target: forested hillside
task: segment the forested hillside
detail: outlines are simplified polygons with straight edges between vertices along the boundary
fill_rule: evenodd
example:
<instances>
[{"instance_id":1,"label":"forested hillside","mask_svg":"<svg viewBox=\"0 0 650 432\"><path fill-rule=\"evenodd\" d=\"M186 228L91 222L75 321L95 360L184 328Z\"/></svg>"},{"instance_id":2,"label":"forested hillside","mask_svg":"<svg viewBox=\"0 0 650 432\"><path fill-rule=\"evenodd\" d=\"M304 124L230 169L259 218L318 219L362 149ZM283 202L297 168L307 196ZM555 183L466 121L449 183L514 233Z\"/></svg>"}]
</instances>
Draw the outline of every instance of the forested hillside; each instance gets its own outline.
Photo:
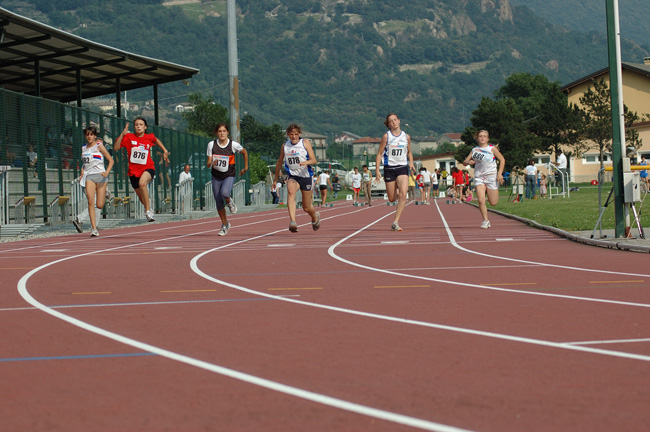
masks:
<instances>
[{"instance_id":1,"label":"forested hillside","mask_svg":"<svg viewBox=\"0 0 650 432\"><path fill-rule=\"evenodd\" d=\"M510 74L517 72L541 73L554 81L566 83L607 65L606 35L573 31L549 24L535 15L526 7L515 7L506 0L347 0L238 0L238 32L241 109L265 124L299 122L308 130L319 133L338 133L343 130L374 136L381 134L383 118L390 112L398 113L412 136L462 131L483 96L492 96ZM168 98L192 92L214 95L216 102L228 106L228 85L226 0L163 6L154 0L24 0L19 3L5 0L4 7L95 41L133 52L201 69L188 86L172 84L160 87L160 98L178 103L184 100ZM623 43L625 61L641 62L647 51L632 43ZM128 99L139 98L137 92Z\"/></svg>"},{"instance_id":2,"label":"forested hillside","mask_svg":"<svg viewBox=\"0 0 650 432\"><path fill-rule=\"evenodd\" d=\"M606 1L594 1L586 2L582 0L510 0L515 5L525 5L542 18L553 24L562 25L574 30L587 32L591 31L606 32ZM650 45L650 27L647 22L650 15L650 3L646 0L623 0L619 2L620 27L622 37L632 40L648 49Z\"/></svg>"}]
</instances>

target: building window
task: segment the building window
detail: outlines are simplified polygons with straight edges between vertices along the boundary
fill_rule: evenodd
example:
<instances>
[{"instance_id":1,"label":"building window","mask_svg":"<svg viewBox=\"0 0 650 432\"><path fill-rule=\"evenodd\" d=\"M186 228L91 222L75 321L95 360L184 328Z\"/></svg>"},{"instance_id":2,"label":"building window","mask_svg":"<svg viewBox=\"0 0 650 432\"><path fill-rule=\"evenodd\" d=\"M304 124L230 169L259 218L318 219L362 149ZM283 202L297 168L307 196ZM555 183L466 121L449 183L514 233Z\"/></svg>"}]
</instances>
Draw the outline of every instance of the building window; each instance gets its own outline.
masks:
<instances>
[{"instance_id":1,"label":"building window","mask_svg":"<svg viewBox=\"0 0 650 432\"><path fill-rule=\"evenodd\" d=\"M588 164L595 163L600 163L600 159L599 154L588 154L583 157L584 164ZM610 162L611 160L611 156L607 154L606 153L603 157L603 162Z\"/></svg>"}]
</instances>

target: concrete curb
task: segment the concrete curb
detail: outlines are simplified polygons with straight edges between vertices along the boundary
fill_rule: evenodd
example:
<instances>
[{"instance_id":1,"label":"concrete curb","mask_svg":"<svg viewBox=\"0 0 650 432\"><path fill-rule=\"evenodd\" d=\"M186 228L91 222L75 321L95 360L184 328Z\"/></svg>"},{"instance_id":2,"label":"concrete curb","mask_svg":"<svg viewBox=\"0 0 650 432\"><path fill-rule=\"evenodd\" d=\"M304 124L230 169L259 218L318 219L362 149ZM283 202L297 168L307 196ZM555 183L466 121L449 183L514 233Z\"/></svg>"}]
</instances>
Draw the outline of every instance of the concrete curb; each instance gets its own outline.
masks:
<instances>
[{"instance_id":1,"label":"concrete curb","mask_svg":"<svg viewBox=\"0 0 650 432\"><path fill-rule=\"evenodd\" d=\"M493 209L488 209L489 211L500 215L526 224L533 227L547 231L576 242L588 245L620 250L645 253L650 253L650 244L644 245L631 243L637 239L621 239L613 238L610 240L597 239L585 236L585 233L579 234L570 232L557 228L540 224L534 221L514 215L509 214ZM641 241L648 241L646 240L638 240Z\"/></svg>"}]
</instances>

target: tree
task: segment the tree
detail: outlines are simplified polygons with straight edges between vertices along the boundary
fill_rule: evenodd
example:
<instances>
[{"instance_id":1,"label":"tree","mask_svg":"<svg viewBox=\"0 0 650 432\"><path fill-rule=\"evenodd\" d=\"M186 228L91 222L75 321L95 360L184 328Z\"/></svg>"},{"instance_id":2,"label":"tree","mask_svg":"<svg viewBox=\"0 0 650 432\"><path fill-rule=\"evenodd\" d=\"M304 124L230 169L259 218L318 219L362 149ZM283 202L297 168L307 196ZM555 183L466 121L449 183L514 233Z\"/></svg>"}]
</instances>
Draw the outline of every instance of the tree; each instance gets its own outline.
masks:
<instances>
[{"instance_id":1,"label":"tree","mask_svg":"<svg viewBox=\"0 0 650 432\"><path fill-rule=\"evenodd\" d=\"M285 136L281 126L277 124L273 124L269 126L263 124L256 121L254 117L250 115L245 115L241 122L242 142L249 152L257 153L269 162L275 162L280 153L280 144L284 143Z\"/></svg>"},{"instance_id":2,"label":"tree","mask_svg":"<svg viewBox=\"0 0 650 432\"><path fill-rule=\"evenodd\" d=\"M532 156L535 149L539 147L538 138L528 132L521 110L513 99L494 100L484 97L477 108L472 114L471 122L473 126L466 129L462 136L464 143L455 151L455 159L460 162L464 160L475 145L473 134L479 130L484 129L489 132L491 143L497 144L506 161L506 170L516 166L523 167Z\"/></svg>"},{"instance_id":3,"label":"tree","mask_svg":"<svg viewBox=\"0 0 650 432\"><path fill-rule=\"evenodd\" d=\"M579 129L580 141L576 147L580 155L593 148L598 149L601 169L604 167L604 157L605 151L611 152L613 135L612 123L611 94L608 83L601 79L593 82L593 89L590 85L588 89L579 99L583 118ZM625 135L626 145L632 146L636 149L640 148L642 144L637 131L632 129L632 125L640 120L638 113L630 111L624 106Z\"/></svg>"},{"instance_id":4,"label":"tree","mask_svg":"<svg viewBox=\"0 0 650 432\"><path fill-rule=\"evenodd\" d=\"M192 111L187 111L182 113L183 118L187 121L187 131L190 133L207 137L213 137L215 126L220 123L229 123L228 114L228 110L224 107L214 102L211 95L204 99L202 95L198 93L189 94L188 101L193 107Z\"/></svg>"}]
</instances>

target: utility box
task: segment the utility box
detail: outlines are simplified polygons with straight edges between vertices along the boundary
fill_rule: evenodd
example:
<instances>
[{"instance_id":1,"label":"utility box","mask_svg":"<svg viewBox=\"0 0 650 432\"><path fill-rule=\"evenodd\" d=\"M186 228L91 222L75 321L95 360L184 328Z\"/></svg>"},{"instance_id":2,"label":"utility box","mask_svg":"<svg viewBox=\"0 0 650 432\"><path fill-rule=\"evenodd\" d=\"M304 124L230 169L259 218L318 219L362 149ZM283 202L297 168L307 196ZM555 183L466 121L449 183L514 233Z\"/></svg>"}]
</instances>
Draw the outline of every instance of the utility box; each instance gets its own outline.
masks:
<instances>
[{"instance_id":1,"label":"utility box","mask_svg":"<svg viewBox=\"0 0 650 432\"><path fill-rule=\"evenodd\" d=\"M640 171L634 171L632 172L623 172L624 192L624 201L627 203L641 202L640 177Z\"/></svg>"}]
</instances>

